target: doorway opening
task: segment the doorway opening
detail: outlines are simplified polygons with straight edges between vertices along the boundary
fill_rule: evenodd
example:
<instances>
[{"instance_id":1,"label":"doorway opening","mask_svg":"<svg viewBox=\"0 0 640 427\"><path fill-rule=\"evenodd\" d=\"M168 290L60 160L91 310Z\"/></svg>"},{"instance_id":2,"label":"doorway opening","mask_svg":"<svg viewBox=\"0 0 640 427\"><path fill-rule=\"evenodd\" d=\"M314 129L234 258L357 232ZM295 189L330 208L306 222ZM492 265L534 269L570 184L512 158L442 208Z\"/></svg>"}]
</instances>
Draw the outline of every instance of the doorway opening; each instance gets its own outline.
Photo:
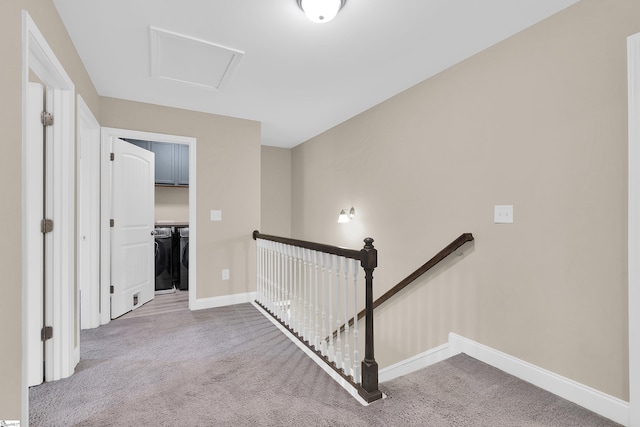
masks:
<instances>
[{"instance_id":1,"label":"doorway opening","mask_svg":"<svg viewBox=\"0 0 640 427\"><path fill-rule=\"evenodd\" d=\"M184 292L188 292L189 250L189 145L154 141L125 138L126 142L155 153L155 205L154 209L155 263L155 295ZM187 303L187 298L179 298Z\"/></svg>"},{"instance_id":2,"label":"doorway opening","mask_svg":"<svg viewBox=\"0 0 640 427\"><path fill-rule=\"evenodd\" d=\"M175 238L178 244L187 242L183 232L183 239L179 235L179 230L188 227L188 243L186 251L182 250L181 255L186 254L186 260L190 274L183 276L186 283L178 286L188 292L188 308L193 309L195 303L196 289L197 285L195 280L196 260L195 250L196 246L196 139L189 137L113 128L102 128L101 139L101 159L103 171L107 169L108 163L110 142L112 138L118 138L127 141L145 141L174 146L178 149L183 147L188 159L188 187L176 184L173 189L159 185L155 186L156 197L160 203L156 205L156 226L178 230ZM109 223L108 219L111 206L111 193L110 180L103 175L101 179L101 215L104 219L100 221L101 225L101 266L111 266L110 249L111 245ZM110 279L109 268L102 268L100 282L102 324L107 323L110 319L109 295ZM174 293L175 286L166 287ZM178 278L176 283L180 283L179 269L177 269ZM154 306L153 301L146 305Z\"/></svg>"}]
</instances>

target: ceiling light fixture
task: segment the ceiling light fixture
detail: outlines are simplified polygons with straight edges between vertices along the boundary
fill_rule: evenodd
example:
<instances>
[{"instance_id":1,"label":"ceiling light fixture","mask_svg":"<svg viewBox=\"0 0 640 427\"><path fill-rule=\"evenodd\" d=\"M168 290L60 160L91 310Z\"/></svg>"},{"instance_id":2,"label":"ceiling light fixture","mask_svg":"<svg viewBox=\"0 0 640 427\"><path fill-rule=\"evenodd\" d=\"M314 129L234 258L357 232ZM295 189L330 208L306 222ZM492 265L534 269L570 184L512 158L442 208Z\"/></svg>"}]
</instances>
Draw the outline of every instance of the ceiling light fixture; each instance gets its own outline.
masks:
<instances>
[{"instance_id":1,"label":"ceiling light fixture","mask_svg":"<svg viewBox=\"0 0 640 427\"><path fill-rule=\"evenodd\" d=\"M299 7L311 21L318 23L326 23L333 19L346 3L346 0L296 0Z\"/></svg>"}]
</instances>

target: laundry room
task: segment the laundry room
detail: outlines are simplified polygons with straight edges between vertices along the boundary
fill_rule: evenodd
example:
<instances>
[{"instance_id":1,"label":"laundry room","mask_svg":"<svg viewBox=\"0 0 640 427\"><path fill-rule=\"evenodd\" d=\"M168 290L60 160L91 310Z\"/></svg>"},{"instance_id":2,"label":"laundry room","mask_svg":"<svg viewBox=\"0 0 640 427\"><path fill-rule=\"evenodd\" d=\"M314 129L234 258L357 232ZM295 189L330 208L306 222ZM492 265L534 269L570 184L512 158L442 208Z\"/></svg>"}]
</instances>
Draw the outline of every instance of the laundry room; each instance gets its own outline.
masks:
<instances>
[{"instance_id":1,"label":"laundry room","mask_svg":"<svg viewBox=\"0 0 640 427\"><path fill-rule=\"evenodd\" d=\"M142 147L155 153L155 255L155 294L160 294L182 292L188 291L189 278L189 146L184 144L126 139L130 143Z\"/></svg>"}]
</instances>

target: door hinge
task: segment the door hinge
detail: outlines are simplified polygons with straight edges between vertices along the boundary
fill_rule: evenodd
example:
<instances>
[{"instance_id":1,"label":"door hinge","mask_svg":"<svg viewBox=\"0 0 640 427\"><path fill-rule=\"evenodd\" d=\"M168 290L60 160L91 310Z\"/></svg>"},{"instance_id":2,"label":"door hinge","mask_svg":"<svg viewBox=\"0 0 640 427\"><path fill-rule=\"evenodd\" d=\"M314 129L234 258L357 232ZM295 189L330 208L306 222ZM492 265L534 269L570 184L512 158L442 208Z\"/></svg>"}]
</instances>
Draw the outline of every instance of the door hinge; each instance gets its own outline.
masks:
<instances>
[{"instance_id":1,"label":"door hinge","mask_svg":"<svg viewBox=\"0 0 640 427\"><path fill-rule=\"evenodd\" d=\"M41 219L41 232L44 234L48 233L53 231L53 227L54 225L53 220L44 218L46 219Z\"/></svg>"},{"instance_id":2,"label":"door hinge","mask_svg":"<svg viewBox=\"0 0 640 427\"><path fill-rule=\"evenodd\" d=\"M45 341L51 339L53 336L53 327L49 326L46 326L42 328L41 333L41 341Z\"/></svg>"},{"instance_id":3,"label":"door hinge","mask_svg":"<svg viewBox=\"0 0 640 427\"><path fill-rule=\"evenodd\" d=\"M49 126L53 125L53 116L51 113L44 111L41 114L41 121L44 127L45 126Z\"/></svg>"},{"instance_id":4,"label":"door hinge","mask_svg":"<svg viewBox=\"0 0 640 427\"><path fill-rule=\"evenodd\" d=\"M115 159L115 155L114 153L110 153L110 161L114 161Z\"/></svg>"},{"instance_id":5,"label":"door hinge","mask_svg":"<svg viewBox=\"0 0 640 427\"><path fill-rule=\"evenodd\" d=\"M112 229L115 225L115 223L114 219L110 219L110 226Z\"/></svg>"},{"instance_id":6,"label":"door hinge","mask_svg":"<svg viewBox=\"0 0 640 427\"><path fill-rule=\"evenodd\" d=\"M111 285L110 288L110 293L113 294L114 292L114 285Z\"/></svg>"}]
</instances>

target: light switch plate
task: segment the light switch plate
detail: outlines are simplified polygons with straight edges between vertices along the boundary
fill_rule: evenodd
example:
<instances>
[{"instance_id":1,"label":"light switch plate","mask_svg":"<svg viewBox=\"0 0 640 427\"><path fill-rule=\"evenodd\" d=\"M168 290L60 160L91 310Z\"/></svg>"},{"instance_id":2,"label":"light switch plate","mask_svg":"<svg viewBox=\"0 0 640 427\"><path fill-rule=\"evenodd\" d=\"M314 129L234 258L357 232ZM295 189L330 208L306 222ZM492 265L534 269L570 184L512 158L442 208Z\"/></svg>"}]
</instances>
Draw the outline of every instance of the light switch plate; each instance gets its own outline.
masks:
<instances>
[{"instance_id":1,"label":"light switch plate","mask_svg":"<svg viewBox=\"0 0 640 427\"><path fill-rule=\"evenodd\" d=\"M494 210L494 224L509 224L514 222L513 205L495 205Z\"/></svg>"},{"instance_id":2,"label":"light switch plate","mask_svg":"<svg viewBox=\"0 0 640 427\"><path fill-rule=\"evenodd\" d=\"M230 272L229 269L223 269L222 272L222 280L229 280L230 276Z\"/></svg>"},{"instance_id":3,"label":"light switch plate","mask_svg":"<svg viewBox=\"0 0 640 427\"><path fill-rule=\"evenodd\" d=\"M220 210L211 210L210 213L210 220L213 221L221 221L222 219L222 211Z\"/></svg>"}]
</instances>

